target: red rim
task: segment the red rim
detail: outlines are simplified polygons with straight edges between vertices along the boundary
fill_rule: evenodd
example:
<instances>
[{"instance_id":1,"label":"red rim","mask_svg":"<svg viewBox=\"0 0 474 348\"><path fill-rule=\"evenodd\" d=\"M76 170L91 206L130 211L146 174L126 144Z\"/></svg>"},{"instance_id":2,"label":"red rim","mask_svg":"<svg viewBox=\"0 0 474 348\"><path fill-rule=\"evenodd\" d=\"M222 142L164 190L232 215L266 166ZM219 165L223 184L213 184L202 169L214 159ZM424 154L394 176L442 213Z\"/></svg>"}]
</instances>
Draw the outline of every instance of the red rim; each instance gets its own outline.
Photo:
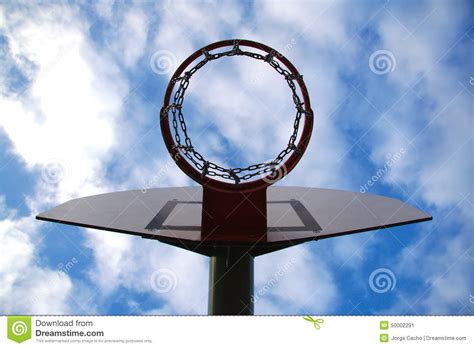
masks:
<instances>
[{"instance_id":1,"label":"red rim","mask_svg":"<svg viewBox=\"0 0 474 348\"><path fill-rule=\"evenodd\" d=\"M311 108L310 101L307 89L303 79L296 79L302 95L304 103L304 108L308 116L304 116L304 125L301 136L297 145L298 151L293 151L284 163L279 166L285 169L282 177L276 180L269 175L250 182L236 184L219 181L205 176L202 176L200 172L181 156L179 150L174 146L175 144L170 127L169 117L167 112L163 112L170 104L172 94L175 84L175 78L179 77L191 63L204 54L203 51L209 51L228 46L234 46L234 42L238 42L240 46L245 46L259 49L267 53L274 53L276 59L283 63L290 72L295 76L299 76L299 73L292 63L277 51L263 44L257 42L246 40L225 40L210 44L196 51L183 62L177 69L171 78L165 93L163 106L160 118L160 124L163 137L167 148L170 154L177 164L180 169L191 178L202 185L216 190L228 192L242 192L253 191L267 187L286 176L297 164L306 150L311 137L313 126L313 114Z\"/></svg>"}]
</instances>

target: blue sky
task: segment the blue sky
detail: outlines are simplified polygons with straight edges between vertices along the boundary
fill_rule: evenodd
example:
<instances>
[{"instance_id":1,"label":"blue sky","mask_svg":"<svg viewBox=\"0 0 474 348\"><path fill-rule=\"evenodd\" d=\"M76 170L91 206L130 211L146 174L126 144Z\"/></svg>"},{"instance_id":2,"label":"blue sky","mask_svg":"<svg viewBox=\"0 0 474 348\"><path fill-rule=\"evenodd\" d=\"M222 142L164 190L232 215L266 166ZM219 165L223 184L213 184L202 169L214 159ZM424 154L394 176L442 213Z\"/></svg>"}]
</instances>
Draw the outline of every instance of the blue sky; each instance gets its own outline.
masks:
<instances>
[{"instance_id":1,"label":"blue sky","mask_svg":"<svg viewBox=\"0 0 474 348\"><path fill-rule=\"evenodd\" d=\"M257 258L255 268L256 314L473 314L473 265L473 95L474 91L472 7L468 1L331 1L215 2L211 1L113 2L44 2L41 7L29 2L5 1L0 4L0 181L0 313L67 314L205 314L207 310L208 258L140 238L36 221L34 215L71 198L116 190L195 185L171 163L160 134L158 115L167 81L178 64L197 49L219 39L240 38L260 41L284 53L304 76L316 115L312 142L299 166L280 184L359 191L396 154L398 159L366 191L397 198L434 215L431 222L309 243ZM282 147L290 134L293 111L286 83L256 62L229 59L195 76L187 96L191 133L202 152L226 165L245 164L271 159ZM391 285L378 290L372 279L382 273ZM169 283L164 292L155 278L164 272Z\"/></svg>"}]
</instances>

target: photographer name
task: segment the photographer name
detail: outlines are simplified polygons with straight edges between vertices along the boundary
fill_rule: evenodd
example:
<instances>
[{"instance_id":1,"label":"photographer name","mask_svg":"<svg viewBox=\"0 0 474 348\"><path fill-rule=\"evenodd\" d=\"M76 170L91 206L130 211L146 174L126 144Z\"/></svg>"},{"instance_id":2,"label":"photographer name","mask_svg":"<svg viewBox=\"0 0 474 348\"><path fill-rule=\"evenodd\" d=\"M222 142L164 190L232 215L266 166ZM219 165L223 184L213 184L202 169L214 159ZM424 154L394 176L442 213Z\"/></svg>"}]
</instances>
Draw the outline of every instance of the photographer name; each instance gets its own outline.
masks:
<instances>
[{"instance_id":1,"label":"photographer name","mask_svg":"<svg viewBox=\"0 0 474 348\"><path fill-rule=\"evenodd\" d=\"M401 341L399 342L408 341L464 341L468 338L465 336L448 336L446 335L442 336L420 335L413 336L409 335L403 336L395 336L395 335L390 338L391 341Z\"/></svg>"}]
</instances>

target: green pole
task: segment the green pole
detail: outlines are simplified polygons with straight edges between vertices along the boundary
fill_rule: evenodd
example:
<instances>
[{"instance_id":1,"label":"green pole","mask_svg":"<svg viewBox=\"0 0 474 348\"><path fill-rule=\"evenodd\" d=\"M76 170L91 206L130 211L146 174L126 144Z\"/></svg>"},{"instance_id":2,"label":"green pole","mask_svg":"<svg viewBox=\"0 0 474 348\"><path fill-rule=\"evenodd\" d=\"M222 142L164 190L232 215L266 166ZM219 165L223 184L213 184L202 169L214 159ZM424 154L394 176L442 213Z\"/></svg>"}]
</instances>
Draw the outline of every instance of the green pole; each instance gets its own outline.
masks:
<instances>
[{"instance_id":1,"label":"green pole","mask_svg":"<svg viewBox=\"0 0 474 348\"><path fill-rule=\"evenodd\" d=\"M253 256L249 254L247 248L233 247L227 247L223 248L219 248L215 255L211 257L210 264L209 303L209 315L253 315L253 304L252 299L254 283L254 277L253 273L254 267Z\"/></svg>"}]
</instances>

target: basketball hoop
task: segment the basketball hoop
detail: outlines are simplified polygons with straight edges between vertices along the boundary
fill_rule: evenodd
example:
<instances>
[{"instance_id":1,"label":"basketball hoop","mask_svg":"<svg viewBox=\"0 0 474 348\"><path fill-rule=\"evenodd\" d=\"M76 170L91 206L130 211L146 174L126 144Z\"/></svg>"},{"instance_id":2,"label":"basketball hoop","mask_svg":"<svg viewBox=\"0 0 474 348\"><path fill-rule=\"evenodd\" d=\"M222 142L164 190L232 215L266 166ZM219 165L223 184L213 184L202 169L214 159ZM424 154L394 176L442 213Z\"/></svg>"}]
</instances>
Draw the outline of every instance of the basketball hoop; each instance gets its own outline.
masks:
<instances>
[{"instance_id":1,"label":"basketball hoop","mask_svg":"<svg viewBox=\"0 0 474 348\"><path fill-rule=\"evenodd\" d=\"M165 94L163 106L161 110L161 129L168 150L179 167L191 178L202 185L215 190L231 192L247 192L262 189L281 179L291 171L300 160L307 147L311 136L313 125L313 113L311 109L309 96L302 76L297 70L284 56L275 50L263 44L247 40L226 40L211 44L195 52L180 65L170 80ZM251 58L269 65L285 79L291 91L293 102L295 106L295 118L292 132L287 145L273 160L244 167L226 168L206 159L194 146L188 134L186 123L182 108L186 91L194 74L209 62L229 56L239 56ZM303 119L304 124L299 138L300 123ZM245 50L241 47L251 47L253 51ZM218 49L230 47L227 51ZM219 178L227 181L215 180ZM255 50L265 53L254 52Z\"/></svg>"},{"instance_id":2,"label":"basketball hoop","mask_svg":"<svg viewBox=\"0 0 474 348\"><path fill-rule=\"evenodd\" d=\"M268 187L287 175L296 165L307 148L312 133L313 115L307 90L302 78L296 69L283 55L263 44L246 40L226 40L209 45L191 55L177 69L167 87L160 119L161 130L168 151L181 169L203 187L158 188L142 191L137 190L116 192L74 199L38 215L37 219L135 235L165 243L211 257L209 281L209 314L253 314L254 257L297 245L312 240L316 240L430 220L431 216L399 200L357 192L299 187ZM185 92L193 75L208 62L230 56L244 56L266 63L284 77L291 90L296 112L293 130L286 148L272 160L242 168L225 168L205 159L194 147L187 133L187 127L182 110ZM265 54L243 50L242 46L261 51ZM304 124L300 133L301 119Z\"/></svg>"}]
</instances>

